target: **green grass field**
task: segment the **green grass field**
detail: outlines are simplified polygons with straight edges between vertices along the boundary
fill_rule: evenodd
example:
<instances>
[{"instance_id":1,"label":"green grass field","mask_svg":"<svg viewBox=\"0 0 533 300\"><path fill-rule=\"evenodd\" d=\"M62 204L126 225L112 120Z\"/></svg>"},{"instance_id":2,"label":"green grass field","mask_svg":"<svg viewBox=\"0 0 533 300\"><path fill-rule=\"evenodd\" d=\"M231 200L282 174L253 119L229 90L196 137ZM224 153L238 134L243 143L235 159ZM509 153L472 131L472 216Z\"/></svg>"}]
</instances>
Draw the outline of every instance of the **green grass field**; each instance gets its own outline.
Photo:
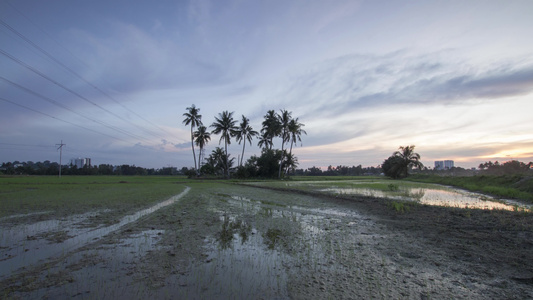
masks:
<instances>
[{"instance_id":1,"label":"green grass field","mask_svg":"<svg viewBox=\"0 0 533 300\"><path fill-rule=\"evenodd\" d=\"M126 212L139 209L177 194L184 189L184 183L188 181L185 177L145 176L64 176L60 178L53 176L5 176L0 178L0 218L15 214L25 214L34 212L49 211L53 214L56 210L62 214L71 214L82 213L92 210L105 209L118 210Z\"/></svg>"}]
</instances>

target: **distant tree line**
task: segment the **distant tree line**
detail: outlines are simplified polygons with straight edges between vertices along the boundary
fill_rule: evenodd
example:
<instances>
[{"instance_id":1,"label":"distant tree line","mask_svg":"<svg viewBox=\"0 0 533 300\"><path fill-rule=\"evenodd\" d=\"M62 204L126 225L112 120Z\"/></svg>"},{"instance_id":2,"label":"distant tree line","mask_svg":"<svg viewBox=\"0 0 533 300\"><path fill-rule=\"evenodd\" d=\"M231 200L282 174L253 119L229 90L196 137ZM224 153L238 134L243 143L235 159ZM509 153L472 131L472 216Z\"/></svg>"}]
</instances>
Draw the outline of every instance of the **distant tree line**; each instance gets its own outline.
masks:
<instances>
[{"instance_id":1,"label":"distant tree line","mask_svg":"<svg viewBox=\"0 0 533 300\"><path fill-rule=\"evenodd\" d=\"M79 168L74 165L63 165L61 171L63 175L175 175L184 174L189 171L186 167L179 170L174 167L164 167L159 169L149 168L149 169L127 164L114 166L109 164L101 164L97 166L86 166ZM59 175L59 163L47 161L41 162L34 162L30 161L24 162L15 161L2 163L0 167L0 174L11 175Z\"/></svg>"},{"instance_id":2,"label":"distant tree line","mask_svg":"<svg viewBox=\"0 0 533 300\"><path fill-rule=\"evenodd\" d=\"M524 174L529 173L530 175L533 171L533 162L525 163L516 160L512 160L500 164L498 161L492 162L491 161L483 163L479 165L480 174L493 175L505 175L520 174Z\"/></svg>"},{"instance_id":3,"label":"distant tree line","mask_svg":"<svg viewBox=\"0 0 533 300\"><path fill-rule=\"evenodd\" d=\"M362 167L361 165L355 166L348 166L340 165L335 167L330 165L325 171L315 166L305 169L297 169L289 175L304 176L376 176L381 174L382 170L380 166L374 167Z\"/></svg>"}]
</instances>

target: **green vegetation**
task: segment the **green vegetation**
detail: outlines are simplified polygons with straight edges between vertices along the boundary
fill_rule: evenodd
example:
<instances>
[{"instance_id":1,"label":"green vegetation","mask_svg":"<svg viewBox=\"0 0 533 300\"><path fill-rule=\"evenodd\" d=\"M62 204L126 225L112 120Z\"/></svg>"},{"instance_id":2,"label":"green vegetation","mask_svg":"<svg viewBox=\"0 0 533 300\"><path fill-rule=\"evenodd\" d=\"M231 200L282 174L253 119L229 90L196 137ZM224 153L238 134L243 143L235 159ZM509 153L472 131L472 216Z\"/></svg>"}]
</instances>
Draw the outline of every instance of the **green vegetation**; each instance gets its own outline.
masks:
<instances>
[{"instance_id":1,"label":"green vegetation","mask_svg":"<svg viewBox=\"0 0 533 300\"><path fill-rule=\"evenodd\" d=\"M400 201L393 201L388 203L388 206L395 211L399 213L405 213L410 211L410 207L406 202Z\"/></svg>"},{"instance_id":2,"label":"green vegetation","mask_svg":"<svg viewBox=\"0 0 533 300\"><path fill-rule=\"evenodd\" d=\"M529 176L519 175L489 176L483 175L479 176L461 177L439 176L417 175L409 178L408 180L429 183L434 183L453 186L476 192L486 193L500 197L505 198L519 199L533 201L533 177Z\"/></svg>"},{"instance_id":3,"label":"green vegetation","mask_svg":"<svg viewBox=\"0 0 533 300\"><path fill-rule=\"evenodd\" d=\"M420 161L420 155L414 152L415 145L409 146L400 146L398 151L394 152L393 155L388 158L383 162L382 167L384 174L394 179L399 179L404 178L408 176L408 171L413 168L417 168L419 169L423 168L423 164Z\"/></svg>"},{"instance_id":4,"label":"green vegetation","mask_svg":"<svg viewBox=\"0 0 533 300\"><path fill-rule=\"evenodd\" d=\"M2 176L0 180L0 217L16 214L25 214L35 212L50 211L53 215L56 211L66 214L84 213L88 211L102 209L119 210L125 213L143 208L159 201L164 200L182 191L184 187L184 177L142 176L66 176L60 178L53 176Z\"/></svg>"}]
</instances>

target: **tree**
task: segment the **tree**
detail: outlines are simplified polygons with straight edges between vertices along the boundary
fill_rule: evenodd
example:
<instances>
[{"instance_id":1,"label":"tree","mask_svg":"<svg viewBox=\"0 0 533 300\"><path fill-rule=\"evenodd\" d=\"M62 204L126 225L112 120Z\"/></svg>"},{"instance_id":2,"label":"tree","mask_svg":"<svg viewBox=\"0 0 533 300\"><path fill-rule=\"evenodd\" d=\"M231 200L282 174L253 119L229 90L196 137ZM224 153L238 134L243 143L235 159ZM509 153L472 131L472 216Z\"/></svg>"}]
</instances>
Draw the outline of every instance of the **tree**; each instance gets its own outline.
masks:
<instances>
[{"instance_id":1,"label":"tree","mask_svg":"<svg viewBox=\"0 0 533 300\"><path fill-rule=\"evenodd\" d=\"M293 144L296 144L297 142L301 142L301 135L303 134L307 134L305 130L302 129L303 126L306 126L302 123L299 123L299 119L297 117L296 119L292 119L290 120L288 128L289 132L289 138L291 143L290 146L289 156L292 157L292 150ZM289 166L288 165L287 168L287 172L289 168Z\"/></svg>"},{"instance_id":2,"label":"tree","mask_svg":"<svg viewBox=\"0 0 533 300\"><path fill-rule=\"evenodd\" d=\"M222 134L220 139L219 144L224 140L225 148L225 156L227 160L228 156L227 146L231 143L231 138L236 135L237 129L238 129L235 125L236 121L233 118L233 112L224 111L217 116L219 117L215 117L215 122L210 126L215 129L211 132L214 134ZM229 163L226 159L225 166L226 176L229 177Z\"/></svg>"},{"instance_id":3,"label":"tree","mask_svg":"<svg viewBox=\"0 0 533 300\"><path fill-rule=\"evenodd\" d=\"M298 165L298 161L296 157L292 154L288 153L286 156L284 164L286 167L286 172L288 175L289 171L295 172L294 171Z\"/></svg>"},{"instance_id":4,"label":"tree","mask_svg":"<svg viewBox=\"0 0 533 300\"><path fill-rule=\"evenodd\" d=\"M409 146L399 146L399 151L395 151L392 156L385 160L382 166L383 172L388 176L395 179L400 178L404 178L408 176L408 170L415 167L420 169L424 166L420 161L420 155L414 152L415 145Z\"/></svg>"},{"instance_id":5,"label":"tree","mask_svg":"<svg viewBox=\"0 0 533 300\"><path fill-rule=\"evenodd\" d=\"M198 130L194 132L195 143L199 148L198 165L198 169L201 169L202 161L202 157L203 149L207 144L210 140L210 134L207 130L207 127L206 127L202 125L198 129Z\"/></svg>"},{"instance_id":6,"label":"tree","mask_svg":"<svg viewBox=\"0 0 533 300\"><path fill-rule=\"evenodd\" d=\"M258 145L260 148L271 149L273 145L272 141L269 139L267 135L263 134L262 134L259 140Z\"/></svg>"},{"instance_id":7,"label":"tree","mask_svg":"<svg viewBox=\"0 0 533 300\"><path fill-rule=\"evenodd\" d=\"M281 160L281 151L276 149L272 150L271 149L263 148L260 156L258 157L254 155L250 158L246 164L246 167L249 169L249 173L258 177L267 178L275 178L278 174L279 163Z\"/></svg>"},{"instance_id":8,"label":"tree","mask_svg":"<svg viewBox=\"0 0 533 300\"><path fill-rule=\"evenodd\" d=\"M194 103L192 106L187 108L187 112L182 115L186 118L182 121L186 126L190 125L191 127L191 144L193 155L194 163L194 167L197 171L198 170L196 161L196 157L194 147L194 127L197 127L202 125L201 119L202 117L199 113L200 109L195 107Z\"/></svg>"},{"instance_id":9,"label":"tree","mask_svg":"<svg viewBox=\"0 0 533 300\"><path fill-rule=\"evenodd\" d=\"M264 117L264 121L262 123L262 130L261 128L262 139L258 145L261 147L263 145L271 150L273 146L273 138L277 136L281 133L281 125L278 116L274 110L269 110Z\"/></svg>"},{"instance_id":10,"label":"tree","mask_svg":"<svg viewBox=\"0 0 533 300\"><path fill-rule=\"evenodd\" d=\"M279 136L280 136L282 140L281 149L281 154L282 154L279 167L278 178L281 178L281 172L283 165L285 152L284 151L284 145L290 140L289 127L292 117L290 112L286 110L281 110L281 113L277 115L280 130L279 131Z\"/></svg>"},{"instance_id":11,"label":"tree","mask_svg":"<svg viewBox=\"0 0 533 300\"><path fill-rule=\"evenodd\" d=\"M244 140L242 153L241 158L239 165L240 166L242 166L246 142L247 141L251 144L253 137L257 136L259 134L258 132L253 130L253 129L249 124L249 119L242 115L242 120L239 127L236 132L236 139L239 144Z\"/></svg>"}]
</instances>

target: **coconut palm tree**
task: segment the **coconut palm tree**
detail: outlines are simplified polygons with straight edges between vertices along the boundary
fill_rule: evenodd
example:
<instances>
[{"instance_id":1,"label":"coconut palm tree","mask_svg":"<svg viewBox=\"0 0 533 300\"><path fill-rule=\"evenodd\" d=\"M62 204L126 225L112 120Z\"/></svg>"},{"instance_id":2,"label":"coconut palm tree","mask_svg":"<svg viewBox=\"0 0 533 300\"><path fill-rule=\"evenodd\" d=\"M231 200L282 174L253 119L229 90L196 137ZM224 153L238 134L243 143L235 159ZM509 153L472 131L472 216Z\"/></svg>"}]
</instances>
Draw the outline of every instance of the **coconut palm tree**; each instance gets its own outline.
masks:
<instances>
[{"instance_id":1,"label":"coconut palm tree","mask_svg":"<svg viewBox=\"0 0 533 300\"><path fill-rule=\"evenodd\" d=\"M258 144L259 147L263 149L263 148L271 150L269 149L271 149L273 145L270 138L267 135L263 134L260 137Z\"/></svg>"},{"instance_id":2,"label":"coconut palm tree","mask_svg":"<svg viewBox=\"0 0 533 300\"><path fill-rule=\"evenodd\" d=\"M290 146L289 157L292 157L292 148L294 144L295 146L297 142L301 142L301 135L303 134L307 134L305 130L302 129L303 126L306 126L302 123L299 123L299 119L297 118L295 119L291 119L288 126L289 136L290 142L291 142ZM289 166L288 165L287 168L287 172L289 168Z\"/></svg>"},{"instance_id":3,"label":"coconut palm tree","mask_svg":"<svg viewBox=\"0 0 533 300\"><path fill-rule=\"evenodd\" d=\"M289 129L290 141L291 142L289 154L292 154L292 148L294 143L294 146L297 142L301 142L301 135L303 134L307 134L305 130L301 128L306 125L302 123L299 123L299 119L297 118L295 119L291 119L288 128Z\"/></svg>"},{"instance_id":4,"label":"coconut palm tree","mask_svg":"<svg viewBox=\"0 0 533 300\"><path fill-rule=\"evenodd\" d=\"M281 178L281 173L282 167L284 160L283 158L284 154L284 145L290 140L289 127L290 122L292 118L291 113L292 115L292 113L284 109L280 111L281 113L277 115L280 130L279 131L279 136L280 136L282 140L281 149L282 153L282 157L280 162L279 171L278 177Z\"/></svg>"},{"instance_id":5,"label":"coconut palm tree","mask_svg":"<svg viewBox=\"0 0 533 300\"><path fill-rule=\"evenodd\" d=\"M207 131L207 127L202 125L198 129L198 130L194 132L195 143L199 148L198 165L198 169L201 169L202 163L202 155L204 148L210 140L210 132Z\"/></svg>"},{"instance_id":6,"label":"coconut palm tree","mask_svg":"<svg viewBox=\"0 0 533 300\"><path fill-rule=\"evenodd\" d=\"M252 128L249 124L249 119L242 115L242 120L237 131L236 132L236 139L239 144L244 140L242 153L240 161L239 166L242 166L246 142L247 141L251 144L253 137L257 136L259 133Z\"/></svg>"},{"instance_id":7,"label":"coconut palm tree","mask_svg":"<svg viewBox=\"0 0 533 300\"><path fill-rule=\"evenodd\" d=\"M281 131L280 123L278 116L274 110L269 110L264 117L264 121L262 123L262 130L261 128L262 137L269 142L261 143L266 146L271 150L273 146L273 138L279 135Z\"/></svg>"},{"instance_id":8,"label":"coconut palm tree","mask_svg":"<svg viewBox=\"0 0 533 300\"><path fill-rule=\"evenodd\" d=\"M187 112L182 115L186 118L182 121L187 127L190 123L191 129L191 144L193 155L194 162L196 171L198 170L196 161L196 157L194 147L194 128L202 125L202 121L201 120L202 116L199 113L200 109L195 107L194 103L192 106L187 108Z\"/></svg>"},{"instance_id":9,"label":"coconut palm tree","mask_svg":"<svg viewBox=\"0 0 533 300\"><path fill-rule=\"evenodd\" d=\"M289 171L289 170L293 170L293 172L298 165L298 161L296 157L292 154L287 154L286 159L285 157L286 173L290 172Z\"/></svg>"},{"instance_id":10,"label":"coconut palm tree","mask_svg":"<svg viewBox=\"0 0 533 300\"><path fill-rule=\"evenodd\" d=\"M217 116L219 117L215 117L215 122L210 126L215 129L211 132L214 134L221 134L221 137L219 141L219 145L224 139L225 146L225 150L226 160L225 164L226 170L226 176L230 177L229 176L229 168L227 160L228 156L227 146L231 143L231 138L236 135L237 129L238 129L235 125L236 121L233 118L233 112L224 111Z\"/></svg>"},{"instance_id":11,"label":"coconut palm tree","mask_svg":"<svg viewBox=\"0 0 533 300\"><path fill-rule=\"evenodd\" d=\"M414 152L415 145L408 146L400 146L399 151L395 151L392 156L399 158L397 161L400 162L399 170L398 170L400 179L408 176L408 170L414 167L421 169L423 165L420 161L420 155Z\"/></svg>"}]
</instances>

